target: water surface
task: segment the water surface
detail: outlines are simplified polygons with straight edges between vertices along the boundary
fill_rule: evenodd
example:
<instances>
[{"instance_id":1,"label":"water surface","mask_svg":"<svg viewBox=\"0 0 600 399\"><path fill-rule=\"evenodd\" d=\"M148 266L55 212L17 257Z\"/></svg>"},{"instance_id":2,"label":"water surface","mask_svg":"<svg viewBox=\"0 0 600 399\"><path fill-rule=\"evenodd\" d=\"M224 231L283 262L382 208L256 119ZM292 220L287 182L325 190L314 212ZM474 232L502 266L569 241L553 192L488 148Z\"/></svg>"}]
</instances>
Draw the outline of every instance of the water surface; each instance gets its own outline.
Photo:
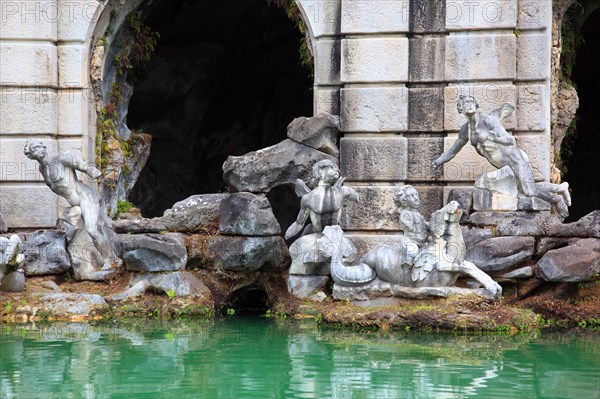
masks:
<instances>
[{"instance_id":1,"label":"water surface","mask_svg":"<svg viewBox=\"0 0 600 399\"><path fill-rule=\"evenodd\" d=\"M214 321L142 321L114 324L56 323L44 325L4 325L0 331L0 398L342 398L576 398L600 398L600 334L594 332L532 335L478 335L401 332L383 333L356 332L318 328L314 323L304 323L258 318L233 318Z\"/></svg>"}]
</instances>

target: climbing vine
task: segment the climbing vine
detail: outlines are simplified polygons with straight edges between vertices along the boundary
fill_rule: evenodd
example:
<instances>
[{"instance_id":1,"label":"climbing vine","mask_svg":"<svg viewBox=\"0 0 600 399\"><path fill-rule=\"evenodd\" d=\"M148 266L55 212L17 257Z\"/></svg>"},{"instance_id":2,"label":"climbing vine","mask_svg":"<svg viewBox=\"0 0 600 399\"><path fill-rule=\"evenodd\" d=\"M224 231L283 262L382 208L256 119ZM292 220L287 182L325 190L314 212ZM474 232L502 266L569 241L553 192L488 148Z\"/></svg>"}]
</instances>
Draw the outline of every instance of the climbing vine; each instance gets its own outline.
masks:
<instances>
[{"instance_id":1,"label":"climbing vine","mask_svg":"<svg viewBox=\"0 0 600 399\"><path fill-rule=\"evenodd\" d=\"M129 141L121 138L118 133L118 110L124 99L125 84L122 79L124 76L129 84L134 84L139 77L140 72L150 59L160 36L158 32L154 32L140 21L137 13L131 12L125 19L123 38L117 44L117 52L113 60L116 71L116 81L111 84L106 103L98 113L96 128L96 165L104 174L111 163L111 154L118 148L126 159L132 156L130 148L135 139L133 134ZM99 39L107 47L106 37L112 34L114 29L113 23L116 15L114 8L110 13L110 20L104 36ZM129 173L127 165L122 165L122 169L125 176Z\"/></svg>"},{"instance_id":2,"label":"climbing vine","mask_svg":"<svg viewBox=\"0 0 600 399\"><path fill-rule=\"evenodd\" d=\"M267 0L268 5L274 5L279 8L283 9L287 16L295 25L302 35L302 37L299 49L300 61L302 65L308 68L312 71L314 67L313 64L313 56L310 49L310 44L307 37L306 31L306 27L301 17L300 11L294 0Z\"/></svg>"}]
</instances>

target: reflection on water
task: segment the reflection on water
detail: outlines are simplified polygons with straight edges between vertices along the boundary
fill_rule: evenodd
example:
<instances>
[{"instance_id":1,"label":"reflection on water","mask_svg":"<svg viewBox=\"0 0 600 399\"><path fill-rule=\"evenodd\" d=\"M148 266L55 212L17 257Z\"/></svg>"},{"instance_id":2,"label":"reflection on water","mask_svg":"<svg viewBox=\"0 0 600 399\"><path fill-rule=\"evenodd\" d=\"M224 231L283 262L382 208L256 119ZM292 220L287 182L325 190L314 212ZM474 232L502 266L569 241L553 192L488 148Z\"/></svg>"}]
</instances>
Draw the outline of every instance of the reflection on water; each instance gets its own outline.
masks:
<instances>
[{"instance_id":1,"label":"reflection on water","mask_svg":"<svg viewBox=\"0 0 600 399\"><path fill-rule=\"evenodd\" d=\"M281 323L266 319L234 319L209 322L176 321L160 322L141 321L123 324L56 323L43 326L3 326L0 331L0 398L331 398L595 398L600 396L600 336L596 334L527 336L469 335L398 333L385 334L319 329L315 325L289 322Z\"/></svg>"}]
</instances>

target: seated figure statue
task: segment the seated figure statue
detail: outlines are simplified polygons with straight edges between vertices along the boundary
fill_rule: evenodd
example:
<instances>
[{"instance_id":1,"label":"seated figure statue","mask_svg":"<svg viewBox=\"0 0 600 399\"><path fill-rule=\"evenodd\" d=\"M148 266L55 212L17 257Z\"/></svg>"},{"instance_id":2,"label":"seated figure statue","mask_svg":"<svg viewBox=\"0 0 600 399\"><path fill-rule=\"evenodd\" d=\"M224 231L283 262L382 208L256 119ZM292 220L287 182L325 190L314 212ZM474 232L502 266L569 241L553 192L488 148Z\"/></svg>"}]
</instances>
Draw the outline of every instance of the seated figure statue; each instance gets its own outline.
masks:
<instances>
[{"instance_id":1,"label":"seated figure statue","mask_svg":"<svg viewBox=\"0 0 600 399\"><path fill-rule=\"evenodd\" d=\"M89 256L81 254L86 245L76 239L80 234L81 227L86 231L100 255L103 264L102 271L96 271L88 265L77 268L77 260L73 259L75 274L77 279L101 280L108 274L112 272L111 267L113 263L118 261L113 249L111 240L112 228L99 204L99 197L96 190L80 181L76 174L76 170L83 172L95 179L100 177L101 173L98 169L73 154L67 152L57 157L52 157L48 155L46 147L42 142L35 140L28 140L24 149L24 154L29 158L35 160L40 164L39 169L46 183L53 192L64 198L73 207L65 210L65 216L72 231L67 235L70 242L69 251L72 258L89 258ZM81 218L84 226L79 226Z\"/></svg>"},{"instance_id":2,"label":"seated figure statue","mask_svg":"<svg viewBox=\"0 0 600 399\"><path fill-rule=\"evenodd\" d=\"M453 201L434 213L428 225L416 209L419 203L418 197L413 197L417 190L409 186L404 186L398 190L395 197L399 206L400 222L406 232L398 246L381 245L366 254L357 265L347 266L338 254L337 248L341 247L342 233L338 226L326 227L318 243L320 250L331 258L331 275L336 285L344 287L361 286L368 284L377 279L400 286L416 288L433 287L447 287L453 285L461 274L468 275L484 286L492 297L497 298L501 295L501 287L472 263L464 260L466 250L459 223L462 212L457 202Z\"/></svg>"},{"instance_id":3,"label":"seated figure statue","mask_svg":"<svg viewBox=\"0 0 600 399\"><path fill-rule=\"evenodd\" d=\"M527 156L516 144L516 139L504 129L500 122L514 111L514 107L506 103L502 107L487 114L480 112L477 100L472 96L460 96L457 102L457 111L466 115L467 121L461 128L457 140L450 148L434 161L433 165L437 167L453 159L468 141L474 146L478 154L484 157L495 167L499 169L508 166L512 171L518 182L519 188L526 196L539 198L555 206L558 213L563 218L568 216L568 208L571 204L568 183L564 182L560 185L547 182L535 182L534 175Z\"/></svg>"},{"instance_id":4,"label":"seated figure statue","mask_svg":"<svg viewBox=\"0 0 600 399\"><path fill-rule=\"evenodd\" d=\"M299 178L296 182L296 194L301 197L301 205L297 219L286 231L285 238L290 239L302 231L302 236L290 245L290 252L292 263L289 274L329 274L329 261L321 255L316 245L316 240L322 236L321 232L326 226L339 225L342 207L346 200L358 202L358 193L352 188L343 186L344 178L340 176L339 167L329 160L323 160L316 163L313 167L313 179L316 187L312 190ZM344 258L353 260L357 250L349 239L342 239ZM304 226L310 218L310 225Z\"/></svg>"}]
</instances>

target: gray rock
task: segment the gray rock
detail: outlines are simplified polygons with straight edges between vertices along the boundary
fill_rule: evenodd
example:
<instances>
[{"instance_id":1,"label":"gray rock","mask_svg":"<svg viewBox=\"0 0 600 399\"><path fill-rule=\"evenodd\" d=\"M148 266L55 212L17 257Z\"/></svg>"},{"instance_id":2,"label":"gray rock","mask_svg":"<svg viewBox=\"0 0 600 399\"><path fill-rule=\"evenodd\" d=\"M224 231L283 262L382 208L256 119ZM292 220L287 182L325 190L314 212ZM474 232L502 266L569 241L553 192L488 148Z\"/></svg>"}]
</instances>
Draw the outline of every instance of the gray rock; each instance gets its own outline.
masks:
<instances>
[{"instance_id":1,"label":"gray rock","mask_svg":"<svg viewBox=\"0 0 600 399\"><path fill-rule=\"evenodd\" d=\"M582 238L555 237L542 237L539 241L537 247L536 255L541 256L547 252L551 250L560 248L568 246L574 244Z\"/></svg>"},{"instance_id":2,"label":"gray rock","mask_svg":"<svg viewBox=\"0 0 600 399\"><path fill-rule=\"evenodd\" d=\"M170 233L166 234L151 234L129 235L121 234L117 236L116 245L119 257L123 259L128 270L133 271L159 272L166 271L174 271L184 269L187 262L187 252L182 235L175 233Z\"/></svg>"},{"instance_id":3,"label":"gray rock","mask_svg":"<svg viewBox=\"0 0 600 399\"><path fill-rule=\"evenodd\" d=\"M300 117L293 120L287 127L287 134L288 138L299 143L304 144L310 147L335 157L339 157L338 139L340 134L339 129L339 117L331 115L327 113L321 113L313 117Z\"/></svg>"},{"instance_id":4,"label":"gray rock","mask_svg":"<svg viewBox=\"0 0 600 399\"><path fill-rule=\"evenodd\" d=\"M183 271L181 272L139 274L135 275L130 282L128 289L118 294L107 297L106 300L110 302L115 302L134 297L142 294L148 290L167 292L173 292L174 296L179 297L184 297L201 298L205 300L212 300L212 295L209 289L197 278L189 272Z\"/></svg>"},{"instance_id":5,"label":"gray rock","mask_svg":"<svg viewBox=\"0 0 600 399\"><path fill-rule=\"evenodd\" d=\"M108 305L103 298L95 294L56 293L50 293L48 294L42 294L38 295L41 304L44 310L58 317L65 316L89 316L93 313L104 311L108 309Z\"/></svg>"},{"instance_id":6,"label":"gray rock","mask_svg":"<svg viewBox=\"0 0 600 399\"><path fill-rule=\"evenodd\" d=\"M196 232L211 229L218 226L219 209L221 200L227 197L228 194L204 194L192 196L182 201L175 203L171 209L166 210L160 220L167 227L169 231L180 232Z\"/></svg>"},{"instance_id":7,"label":"gray rock","mask_svg":"<svg viewBox=\"0 0 600 399\"><path fill-rule=\"evenodd\" d=\"M330 159L333 163L338 164L338 159L305 145L286 139L280 143L242 156L229 156L223 165L224 174L223 178L232 192L240 192L244 191L256 193L268 193L272 188L282 185L293 185L297 178L308 182L312 177L312 167L315 163L325 159Z\"/></svg>"},{"instance_id":8,"label":"gray rock","mask_svg":"<svg viewBox=\"0 0 600 399\"><path fill-rule=\"evenodd\" d=\"M208 250L214 255L216 266L226 270L237 271L252 271L260 269L264 266L268 265L276 269L284 269L288 267L290 263L288 251L283 238L279 236L260 237L216 236L208 242Z\"/></svg>"},{"instance_id":9,"label":"gray rock","mask_svg":"<svg viewBox=\"0 0 600 399\"><path fill-rule=\"evenodd\" d=\"M546 212L532 212L534 213L517 212L514 219L506 219L501 221L497 224L496 233L503 236L540 236L547 235L550 228L554 225L561 224L560 218L553 214L551 215Z\"/></svg>"},{"instance_id":10,"label":"gray rock","mask_svg":"<svg viewBox=\"0 0 600 399\"><path fill-rule=\"evenodd\" d=\"M221 234L241 235L250 236L263 236L278 235L282 232L280 226L272 211L269 201L266 197L245 192L232 194L221 201L220 206L219 229Z\"/></svg>"},{"instance_id":11,"label":"gray rock","mask_svg":"<svg viewBox=\"0 0 600 399\"><path fill-rule=\"evenodd\" d=\"M470 248L480 242L493 236L493 232L491 229L483 228L469 228L465 226L461 226L461 229L466 248Z\"/></svg>"},{"instance_id":12,"label":"gray rock","mask_svg":"<svg viewBox=\"0 0 600 399\"><path fill-rule=\"evenodd\" d=\"M455 201L459 203L462 210L463 210L463 214L461 218L461 222L466 221L470 215L473 203L473 188L456 188L450 190L448 197L447 202Z\"/></svg>"},{"instance_id":13,"label":"gray rock","mask_svg":"<svg viewBox=\"0 0 600 399\"><path fill-rule=\"evenodd\" d=\"M1 213L0 214L0 234L2 233L6 233L8 230L8 228L5 222Z\"/></svg>"},{"instance_id":14,"label":"gray rock","mask_svg":"<svg viewBox=\"0 0 600 399\"><path fill-rule=\"evenodd\" d=\"M361 301L370 301L384 297L396 297L418 299L441 297L443 298L456 295L464 296L473 295L482 297L491 300L496 299L493 294L483 288L473 289L454 287L409 287L397 284L386 282L377 278L370 283L366 285L350 287L345 287L334 284L333 291L333 297L338 300Z\"/></svg>"},{"instance_id":15,"label":"gray rock","mask_svg":"<svg viewBox=\"0 0 600 399\"><path fill-rule=\"evenodd\" d=\"M323 289L329 281L329 276L303 276L289 275L286 281L289 292L296 297L302 299L308 298L312 296Z\"/></svg>"},{"instance_id":16,"label":"gray rock","mask_svg":"<svg viewBox=\"0 0 600 399\"><path fill-rule=\"evenodd\" d=\"M112 226L116 233L122 234L133 233L131 234L150 233L159 233L163 231L167 231L168 229L164 222L163 223L162 218L154 218L150 219L144 218L139 219L121 219L112 221Z\"/></svg>"},{"instance_id":17,"label":"gray rock","mask_svg":"<svg viewBox=\"0 0 600 399\"><path fill-rule=\"evenodd\" d=\"M566 247L549 251L538 261L536 271L536 276L546 281L555 282L575 282L592 281L597 279L597 274L600 273L600 239L589 238L580 240L573 244Z\"/></svg>"},{"instance_id":18,"label":"gray rock","mask_svg":"<svg viewBox=\"0 0 600 399\"><path fill-rule=\"evenodd\" d=\"M0 286L0 291L9 292L22 292L25 287L25 275L23 269L19 269L9 273L2 279Z\"/></svg>"},{"instance_id":19,"label":"gray rock","mask_svg":"<svg viewBox=\"0 0 600 399\"><path fill-rule=\"evenodd\" d=\"M548 231L548 236L563 237L581 237L588 238L586 237L600 238L600 210L595 210L579 220L575 222L566 224L556 223L549 226Z\"/></svg>"},{"instance_id":20,"label":"gray rock","mask_svg":"<svg viewBox=\"0 0 600 399\"><path fill-rule=\"evenodd\" d=\"M59 286L53 281L49 280L41 282L41 286L44 288L49 289L55 292L61 292L61 290Z\"/></svg>"},{"instance_id":21,"label":"gray rock","mask_svg":"<svg viewBox=\"0 0 600 399\"><path fill-rule=\"evenodd\" d=\"M467 249L467 253L464 259L473 263L480 269L486 272L500 272L516 266L527 260L531 259L534 252L535 239L532 237L493 237L482 241Z\"/></svg>"},{"instance_id":22,"label":"gray rock","mask_svg":"<svg viewBox=\"0 0 600 399\"><path fill-rule=\"evenodd\" d=\"M56 230L40 230L27 235L27 239L23 244L23 252L25 256L25 260L23 268L27 276L36 275L59 274L63 273L71 267L70 259L66 249L66 236L64 232Z\"/></svg>"},{"instance_id":23,"label":"gray rock","mask_svg":"<svg viewBox=\"0 0 600 399\"><path fill-rule=\"evenodd\" d=\"M526 266L521 268L520 268L500 276L501 279L522 279L532 277L534 273L533 268L530 266Z\"/></svg>"}]
</instances>

